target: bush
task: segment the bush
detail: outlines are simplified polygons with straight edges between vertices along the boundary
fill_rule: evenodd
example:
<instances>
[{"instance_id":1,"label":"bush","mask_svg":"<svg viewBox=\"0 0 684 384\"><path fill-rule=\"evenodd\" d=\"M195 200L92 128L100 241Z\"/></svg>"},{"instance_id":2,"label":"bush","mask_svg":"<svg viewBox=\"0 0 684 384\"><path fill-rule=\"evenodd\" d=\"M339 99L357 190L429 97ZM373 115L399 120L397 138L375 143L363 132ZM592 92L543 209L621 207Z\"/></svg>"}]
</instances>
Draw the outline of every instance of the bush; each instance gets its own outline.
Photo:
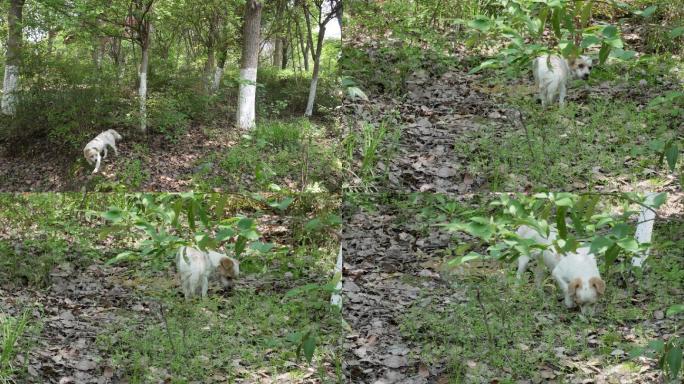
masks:
<instances>
[{"instance_id":1,"label":"bush","mask_svg":"<svg viewBox=\"0 0 684 384\"><path fill-rule=\"evenodd\" d=\"M16 153L25 150L39 142L44 142L52 147L59 148L69 152L78 152L87 141L101 131L112 128L120 128L123 117L115 111L127 110L126 101L108 87L104 86L89 87L74 85L68 88L54 89L39 87L32 87L30 91L21 94L15 117L0 132L0 139L7 141L9 150Z\"/></svg>"}]
</instances>

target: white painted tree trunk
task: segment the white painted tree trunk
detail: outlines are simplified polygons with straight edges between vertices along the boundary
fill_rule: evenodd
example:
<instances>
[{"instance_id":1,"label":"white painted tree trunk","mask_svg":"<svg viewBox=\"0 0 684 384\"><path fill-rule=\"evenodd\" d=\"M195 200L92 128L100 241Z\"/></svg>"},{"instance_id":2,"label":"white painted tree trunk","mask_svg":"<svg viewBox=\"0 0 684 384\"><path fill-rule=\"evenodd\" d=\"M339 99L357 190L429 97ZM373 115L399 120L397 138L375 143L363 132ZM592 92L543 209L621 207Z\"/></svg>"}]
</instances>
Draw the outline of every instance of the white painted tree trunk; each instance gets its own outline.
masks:
<instances>
[{"instance_id":1,"label":"white painted tree trunk","mask_svg":"<svg viewBox=\"0 0 684 384\"><path fill-rule=\"evenodd\" d=\"M0 108L3 114L10 115L14 115L16 111L16 104L18 100L18 94L20 82L20 71L22 43L22 24L24 0L10 0L7 21L8 35L6 43L5 60L5 69L3 83L3 91L2 98L0 102Z\"/></svg>"},{"instance_id":2,"label":"white painted tree trunk","mask_svg":"<svg viewBox=\"0 0 684 384\"><path fill-rule=\"evenodd\" d=\"M243 31L243 42L241 62L240 77L237 112L237 124L238 128L248 130L255 127L255 111L257 71L259 55L261 20L261 13L262 3L256 0L248 0L245 5L245 13Z\"/></svg>"},{"instance_id":3,"label":"white painted tree trunk","mask_svg":"<svg viewBox=\"0 0 684 384\"><path fill-rule=\"evenodd\" d=\"M2 113L6 115L12 115L16 112L17 94L19 86L19 67L15 65L8 65L5 67L2 99L1 103Z\"/></svg>"},{"instance_id":4,"label":"white painted tree trunk","mask_svg":"<svg viewBox=\"0 0 684 384\"><path fill-rule=\"evenodd\" d=\"M212 92L216 92L219 90L224 70L224 68L217 66L215 69L211 88Z\"/></svg>"},{"instance_id":5,"label":"white painted tree trunk","mask_svg":"<svg viewBox=\"0 0 684 384\"><path fill-rule=\"evenodd\" d=\"M146 120L146 106L147 84L147 72L140 72L139 77L140 82L139 87L140 121L140 130L145 133L147 129Z\"/></svg>"},{"instance_id":6,"label":"white painted tree trunk","mask_svg":"<svg viewBox=\"0 0 684 384\"><path fill-rule=\"evenodd\" d=\"M654 211L643 206L639 215L635 236L636 241L640 244L645 243L650 243L652 238L652 233L656 215ZM649 255L650 250L646 250L639 256L632 258L632 262L633 266L642 267L643 263ZM652 202L652 199L657 195L654 193L647 193L646 202Z\"/></svg>"},{"instance_id":7,"label":"white painted tree trunk","mask_svg":"<svg viewBox=\"0 0 684 384\"><path fill-rule=\"evenodd\" d=\"M257 68L245 68L240 70L240 80L238 100L238 110L237 115L238 127L242 129L252 129L255 125L255 112L256 90Z\"/></svg>"},{"instance_id":8,"label":"white painted tree trunk","mask_svg":"<svg viewBox=\"0 0 684 384\"><path fill-rule=\"evenodd\" d=\"M312 116L313 112L314 103L317 90L318 74L315 74L311 81L305 114L305 116Z\"/></svg>"},{"instance_id":9,"label":"white painted tree trunk","mask_svg":"<svg viewBox=\"0 0 684 384\"><path fill-rule=\"evenodd\" d=\"M340 274L340 279L331 295L331 305L338 307L341 311L342 307L342 296L341 296L343 285L342 273L343 265L343 261L342 244L340 244L334 274L336 275Z\"/></svg>"}]
</instances>

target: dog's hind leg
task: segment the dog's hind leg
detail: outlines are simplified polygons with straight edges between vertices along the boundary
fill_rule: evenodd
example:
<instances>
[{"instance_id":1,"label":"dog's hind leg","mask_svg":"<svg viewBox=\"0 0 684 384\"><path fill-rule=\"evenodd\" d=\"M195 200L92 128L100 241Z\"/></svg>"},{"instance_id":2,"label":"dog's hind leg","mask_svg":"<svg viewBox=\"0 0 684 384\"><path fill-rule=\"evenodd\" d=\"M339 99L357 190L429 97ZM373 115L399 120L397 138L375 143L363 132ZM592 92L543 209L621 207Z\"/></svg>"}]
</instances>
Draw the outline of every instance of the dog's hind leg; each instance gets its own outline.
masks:
<instances>
[{"instance_id":1,"label":"dog's hind leg","mask_svg":"<svg viewBox=\"0 0 684 384\"><path fill-rule=\"evenodd\" d=\"M115 155L118 156L118 152L117 148L115 144L112 144L111 146L114 151Z\"/></svg>"},{"instance_id":2,"label":"dog's hind leg","mask_svg":"<svg viewBox=\"0 0 684 384\"><path fill-rule=\"evenodd\" d=\"M567 89L566 91L566 86L565 82L562 82L559 87L559 104L562 108L565 104L565 100Z\"/></svg>"},{"instance_id":3,"label":"dog's hind leg","mask_svg":"<svg viewBox=\"0 0 684 384\"><path fill-rule=\"evenodd\" d=\"M108 151L107 153L107 147L105 144L104 149L104 154L103 159L106 159Z\"/></svg>"},{"instance_id":4,"label":"dog's hind leg","mask_svg":"<svg viewBox=\"0 0 684 384\"><path fill-rule=\"evenodd\" d=\"M520 255L518 258L518 267L516 275L517 280L521 280L522 278L523 273L525 272L530 261L530 256Z\"/></svg>"}]
</instances>

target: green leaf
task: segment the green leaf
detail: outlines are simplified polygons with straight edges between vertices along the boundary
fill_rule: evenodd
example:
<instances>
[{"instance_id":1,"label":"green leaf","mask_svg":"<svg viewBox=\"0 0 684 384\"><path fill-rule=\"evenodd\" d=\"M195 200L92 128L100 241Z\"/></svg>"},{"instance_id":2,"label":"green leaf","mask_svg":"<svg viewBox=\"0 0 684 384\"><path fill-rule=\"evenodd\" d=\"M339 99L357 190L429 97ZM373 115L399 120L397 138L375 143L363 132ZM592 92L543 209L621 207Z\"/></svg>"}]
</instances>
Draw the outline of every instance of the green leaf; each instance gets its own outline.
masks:
<instances>
[{"instance_id":1,"label":"green leaf","mask_svg":"<svg viewBox=\"0 0 684 384\"><path fill-rule=\"evenodd\" d=\"M247 242L247 238L243 236L238 236L238 237L234 246L234 252L236 257L239 257L244 251L246 247Z\"/></svg>"},{"instance_id":2,"label":"green leaf","mask_svg":"<svg viewBox=\"0 0 684 384\"><path fill-rule=\"evenodd\" d=\"M665 344L664 343L662 340L653 340L648 343L648 348L655 351L659 353L662 353L664 349Z\"/></svg>"},{"instance_id":3,"label":"green leaf","mask_svg":"<svg viewBox=\"0 0 684 384\"><path fill-rule=\"evenodd\" d=\"M645 204L650 207L653 208L657 209L658 208L667 201L667 192L662 192L657 194L650 199L646 199L646 200ZM651 200L650 202L648 201Z\"/></svg>"},{"instance_id":4,"label":"green leaf","mask_svg":"<svg viewBox=\"0 0 684 384\"><path fill-rule=\"evenodd\" d=\"M487 32L492 26L492 22L488 17L479 15L474 19L468 22L468 26L471 28L476 29L482 32Z\"/></svg>"},{"instance_id":5,"label":"green leaf","mask_svg":"<svg viewBox=\"0 0 684 384\"><path fill-rule=\"evenodd\" d=\"M453 259L448 261L448 265L459 265L467 262L473 260L481 259L484 257L480 254L475 252L471 252L467 254L467 255Z\"/></svg>"},{"instance_id":6,"label":"green leaf","mask_svg":"<svg viewBox=\"0 0 684 384\"><path fill-rule=\"evenodd\" d=\"M567 230L565 218L566 216L567 206L560 206L557 211L556 218L556 224L559 236L561 239L565 239L567 236Z\"/></svg>"},{"instance_id":7,"label":"green leaf","mask_svg":"<svg viewBox=\"0 0 684 384\"><path fill-rule=\"evenodd\" d=\"M677 378L679 374L681 368L683 355L681 347L677 346L678 347L672 347L668 353L667 357L667 361L669 368L671 378Z\"/></svg>"},{"instance_id":8,"label":"green leaf","mask_svg":"<svg viewBox=\"0 0 684 384\"><path fill-rule=\"evenodd\" d=\"M602 64L606 61L609 55L612 48L612 47L605 42L603 42L599 52L599 63Z\"/></svg>"},{"instance_id":9,"label":"green leaf","mask_svg":"<svg viewBox=\"0 0 684 384\"><path fill-rule=\"evenodd\" d=\"M595 254L599 254L607 251L611 247L615 245L614 241L606 237L602 236L596 236L591 243L590 248L590 252Z\"/></svg>"},{"instance_id":10,"label":"green leaf","mask_svg":"<svg viewBox=\"0 0 684 384\"><path fill-rule=\"evenodd\" d=\"M120 253L113 258L109 259L105 264L110 265L122 262L129 261L137 260L140 256L136 253L131 251L127 251Z\"/></svg>"},{"instance_id":11,"label":"green leaf","mask_svg":"<svg viewBox=\"0 0 684 384\"><path fill-rule=\"evenodd\" d=\"M282 212L283 211L287 209L294 200L292 197L287 197L280 201L269 201L268 204L271 208L274 208ZM364 100L368 100L367 98Z\"/></svg>"},{"instance_id":12,"label":"green leaf","mask_svg":"<svg viewBox=\"0 0 684 384\"><path fill-rule=\"evenodd\" d=\"M562 13L563 9L561 8L557 8L553 10L552 19L552 26L557 39L562 37L561 29L561 25Z\"/></svg>"},{"instance_id":13,"label":"green leaf","mask_svg":"<svg viewBox=\"0 0 684 384\"><path fill-rule=\"evenodd\" d=\"M618 36L618 28L613 25L608 25L603 28L602 32L601 32L604 37L608 39L617 38Z\"/></svg>"},{"instance_id":14,"label":"green leaf","mask_svg":"<svg viewBox=\"0 0 684 384\"><path fill-rule=\"evenodd\" d=\"M617 245L621 248L627 251L632 252L637 252L639 249L639 245L637 241L633 238L624 238L626 239L622 239L618 240Z\"/></svg>"},{"instance_id":15,"label":"green leaf","mask_svg":"<svg viewBox=\"0 0 684 384\"><path fill-rule=\"evenodd\" d=\"M117 208L111 208L106 212L101 215L105 219L116 223L117 222L121 221L123 218L123 212L121 209Z\"/></svg>"},{"instance_id":16,"label":"green leaf","mask_svg":"<svg viewBox=\"0 0 684 384\"><path fill-rule=\"evenodd\" d=\"M677 305L673 305L667 309L666 314L669 317L673 316L680 313L684 313L684 304L675 304Z\"/></svg>"},{"instance_id":17,"label":"green leaf","mask_svg":"<svg viewBox=\"0 0 684 384\"><path fill-rule=\"evenodd\" d=\"M275 245L272 243L255 242L251 244L250 245L249 249L250 248L255 250L261 253L266 253L273 249Z\"/></svg>"},{"instance_id":18,"label":"green leaf","mask_svg":"<svg viewBox=\"0 0 684 384\"><path fill-rule=\"evenodd\" d=\"M495 59L490 59L481 63L480 65L469 71L469 74L474 74L485 68L492 67L499 64L501 60Z\"/></svg>"},{"instance_id":19,"label":"green leaf","mask_svg":"<svg viewBox=\"0 0 684 384\"><path fill-rule=\"evenodd\" d=\"M668 165L671 171L674 172L679 155L679 150L676 142L670 142L668 146L666 147L665 152L665 157L667 160Z\"/></svg>"},{"instance_id":20,"label":"green leaf","mask_svg":"<svg viewBox=\"0 0 684 384\"><path fill-rule=\"evenodd\" d=\"M598 36L591 34L593 35L588 35L584 37L582 41L580 46L583 48L587 48L593 45L596 45L601 44L601 40Z\"/></svg>"},{"instance_id":21,"label":"green leaf","mask_svg":"<svg viewBox=\"0 0 684 384\"><path fill-rule=\"evenodd\" d=\"M684 26L680 27L678 27L671 30L668 34L670 38L674 39L684 35Z\"/></svg>"},{"instance_id":22,"label":"green leaf","mask_svg":"<svg viewBox=\"0 0 684 384\"><path fill-rule=\"evenodd\" d=\"M612 245L605 254L605 262L607 266L611 266L615 261L616 260L619 253L620 248L617 244Z\"/></svg>"},{"instance_id":23,"label":"green leaf","mask_svg":"<svg viewBox=\"0 0 684 384\"><path fill-rule=\"evenodd\" d=\"M653 5L646 8L642 11L638 10L639 11L634 11L635 14L644 17L649 17L657 10L657 6Z\"/></svg>"},{"instance_id":24,"label":"green leaf","mask_svg":"<svg viewBox=\"0 0 684 384\"><path fill-rule=\"evenodd\" d=\"M187 211L188 219L188 223L191 229L191 230L195 231L196 227L195 223L195 219L194 204L193 205L191 201L189 205L188 203Z\"/></svg>"},{"instance_id":25,"label":"green leaf","mask_svg":"<svg viewBox=\"0 0 684 384\"><path fill-rule=\"evenodd\" d=\"M231 238L236 235L236 234L235 230L229 227L222 227L217 231L216 236L216 240L220 242L221 242L227 239Z\"/></svg>"},{"instance_id":26,"label":"green leaf","mask_svg":"<svg viewBox=\"0 0 684 384\"><path fill-rule=\"evenodd\" d=\"M302 344L304 355L308 363L310 364L312 360L316 345L316 336L313 332L309 332L304 338Z\"/></svg>"}]
</instances>

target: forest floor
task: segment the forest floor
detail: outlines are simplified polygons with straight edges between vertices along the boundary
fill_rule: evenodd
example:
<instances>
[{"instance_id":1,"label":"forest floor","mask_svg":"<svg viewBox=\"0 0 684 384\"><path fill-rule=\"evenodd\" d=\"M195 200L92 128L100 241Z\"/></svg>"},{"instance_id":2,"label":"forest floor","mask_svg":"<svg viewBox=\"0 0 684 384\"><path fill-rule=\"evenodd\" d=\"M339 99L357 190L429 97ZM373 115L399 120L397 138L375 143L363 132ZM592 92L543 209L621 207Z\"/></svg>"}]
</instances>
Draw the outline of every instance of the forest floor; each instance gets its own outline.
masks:
<instances>
[{"instance_id":1,"label":"forest floor","mask_svg":"<svg viewBox=\"0 0 684 384\"><path fill-rule=\"evenodd\" d=\"M678 174L669 171L658 151L668 139L684 137L684 127L681 120L669 114L671 108L661 103L664 97L681 90L684 80L684 66L672 56L652 56L635 64L613 63L595 67L588 82L574 81L569 85L567 106L561 109L556 106L544 108L537 104L531 78L510 76L496 72L469 74L475 56L462 48L438 60L426 53L424 59L412 67L402 62L394 72L387 72L386 63L400 63L402 41L387 39L382 41L363 35L351 35L347 42L348 50L359 63L348 71L348 75L360 77L361 87L368 93L369 101L347 101L344 105L346 124L350 136L364 138L368 144L355 151L356 177L349 182L356 191L436 192L456 194L483 191L557 190L568 191L620 191L645 190L682 191Z\"/></svg>"},{"instance_id":2,"label":"forest floor","mask_svg":"<svg viewBox=\"0 0 684 384\"><path fill-rule=\"evenodd\" d=\"M123 131L124 139L118 144L119 156L114 155L111 149L98 174L91 174L93 168L78 154L67 156L54 148L32 148L30 153L11 155L0 146L0 192L81 191L84 187L89 191L128 191L173 192L195 190L222 192L264 191L275 185L288 190L301 191L306 190L340 192L342 170L336 147L338 142L334 119L312 120L289 118L262 122L254 132L240 132L227 122L225 127L193 124L187 130L172 137L154 134L143 137Z\"/></svg>"},{"instance_id":3,"label":"forest floor","mask_svg":"<svg viewBox=\"0 0 684 384\"><path fill-rule=\"evenodd\" d=\"M344 317L352 329L345 342L344 373L354 383L606 383L659 383L662 377L655 359L629 356L631 350L652 340L683 336L680 316L664 316L665 309L684 300L684 195L673 196L659 212L661 218L654 230L653 252L644 275L636 276L621 264L603 275L609 287L595 316L585 317L564 307L557 289L548 279L543 292L536 290L532 282L515 283L513 266L494 262L467 263L459 266L449 265L456 247L473 246L473 239L459 238L436 227L461 213L447 210L450 199L438 194L414 194L401 197L394 195L356 195L347 197L343 240L344 262ZM461 197L462 210L480 209L487 204L487 194L470 198Z\"/></svg>"},{"instance_id":4,"label":"forest floor","mask_svg":"<svg viewBox=\"0 0 684 384\"><path fill-rule=\"evenodd\" d=\"M168 260L162 260L161 270L149 263L109 265L104 262L121 251L134 248L129 235L108 230L103 220L78 208L79 194L33 194L4 198L4 210L0 214L0 254L0 323L10 325L9 319L25 319L28 325L15 347L18 354L13 362L16 383L61 383L187 382L310 383L338 380L341 374L341 327L339 313L329 306L330 292L322 288L331 279L339 244L334 237L314 235L302 229L310 218L322 213L313 211L301 216L276 215L244 208L235 212L256 217L262 241L274 244L271 252L243 254L240 278L229 292L212 289L208 300L185 303L176 281L174 268ZM313 332L317 344L313 361L309 364L297 350L304 332ZM105 207L121 199L118 195L90 196L91 204ZM308 289L292 291L303 286Z\"/></svg>"}]
</instances>

